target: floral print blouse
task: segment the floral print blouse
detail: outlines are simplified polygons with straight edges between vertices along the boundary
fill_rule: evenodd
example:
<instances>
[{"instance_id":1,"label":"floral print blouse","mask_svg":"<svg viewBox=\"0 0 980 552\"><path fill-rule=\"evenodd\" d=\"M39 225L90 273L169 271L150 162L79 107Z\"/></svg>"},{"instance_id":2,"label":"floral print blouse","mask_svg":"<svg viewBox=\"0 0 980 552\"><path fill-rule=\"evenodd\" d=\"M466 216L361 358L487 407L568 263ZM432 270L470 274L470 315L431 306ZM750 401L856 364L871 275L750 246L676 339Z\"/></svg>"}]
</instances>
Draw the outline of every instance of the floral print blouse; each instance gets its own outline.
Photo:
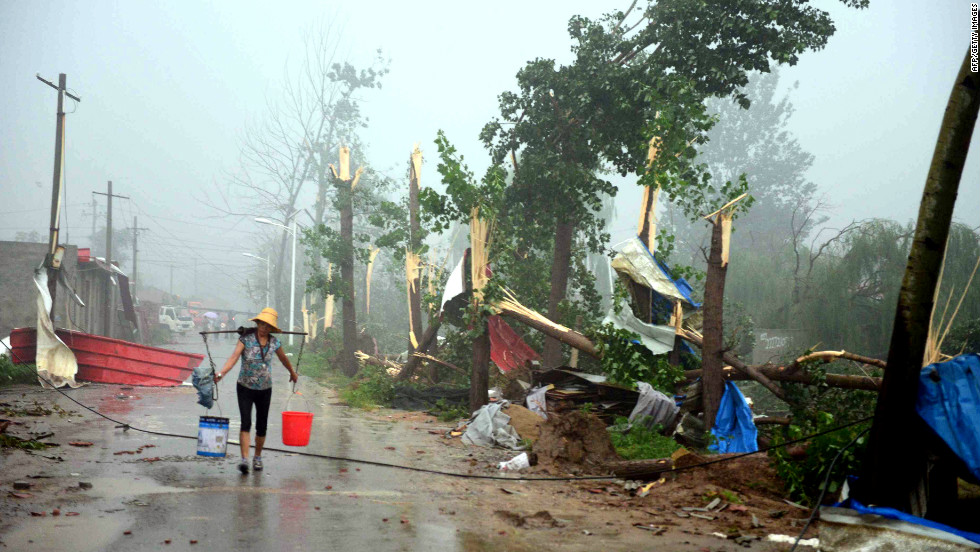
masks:
<instances>
[{"instance_id":1,"label":"floral print blouse","mask_svg":"<svg viewBox=\"0 0 980 552\"><path fill-rule=\"evenodd\" d=\"M261 347L256 332L243 335L239 340L245 346L241 358L241 368L237 382L245 387L256 390L265 390L272 388L271 369L271 362L277 351L281 346L280 342L275 336L269 335L267 346Z\"/></svg>"}]
</instances>

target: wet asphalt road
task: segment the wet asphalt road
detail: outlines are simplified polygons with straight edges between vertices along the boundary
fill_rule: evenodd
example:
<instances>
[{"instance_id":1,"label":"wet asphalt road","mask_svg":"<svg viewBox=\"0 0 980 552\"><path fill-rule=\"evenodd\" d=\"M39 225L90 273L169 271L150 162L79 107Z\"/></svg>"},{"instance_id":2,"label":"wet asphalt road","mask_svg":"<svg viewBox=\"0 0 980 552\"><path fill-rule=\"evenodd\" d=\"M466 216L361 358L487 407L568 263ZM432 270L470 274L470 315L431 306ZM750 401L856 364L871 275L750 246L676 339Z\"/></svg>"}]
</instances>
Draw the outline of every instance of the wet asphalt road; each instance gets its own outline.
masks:
<instances>
[{"instance_id":1,"label":"wet asphalt road","mask_svg":"<svg viewBox=\"0 0 980 552\"><path fill-rule=\"evenodd\" d=\"M244 476L237 471L238 447L230 444L227 459L207 459L196 456L197 423L204 409L198 405L193 387L150 388L91 385L67 392L81 402L135 427L187 435L195 439L177 439L121 429L88 413L72 416L72 439L94 442L93 448L65 450L66 462L44 464L41 470L52 479L40 480L65 503L64 511L79 511L75 517L15 518L19 520L0 537L7 550L137 550L182 549L237 550L465 550L483 548L482 544L453 524L453 518L439 513L451 500L418 473L269 451L263 454L266 470ZM420 462L408 456L411 436L396 435L389 423L350 415L346 407L335 405L328 391L300 378L301 397L290 398L289 409L314 411L314 425L310 446L294 450L399 463ZM282 449L281 413L291 392L287 371L276 363L267 444ZM232 420L230 438L237 441L239 424L234 386L237 368L220 385L219 410ZM236 343L232 340L212 342L211 350L219 369ZM203 353L203 345L188 338L174 348ZM64 397L54 396L65 409L83 412ZM94 483L92 490L76 491L77 480ZM138 454L114 454L153 444ZM398 454L385 450L388 445L397 445ZM49 398L52 391L35 391Z\"/></svg>"}]
</instances>

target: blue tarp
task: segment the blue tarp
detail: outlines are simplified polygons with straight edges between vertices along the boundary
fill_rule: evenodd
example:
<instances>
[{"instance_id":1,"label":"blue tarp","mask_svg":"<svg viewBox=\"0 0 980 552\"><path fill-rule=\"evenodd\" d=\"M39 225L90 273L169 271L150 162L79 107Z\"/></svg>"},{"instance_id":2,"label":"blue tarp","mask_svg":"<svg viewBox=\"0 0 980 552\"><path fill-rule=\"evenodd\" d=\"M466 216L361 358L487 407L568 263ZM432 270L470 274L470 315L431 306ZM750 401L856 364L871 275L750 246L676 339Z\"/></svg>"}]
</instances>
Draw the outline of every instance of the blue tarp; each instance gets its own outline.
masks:
<instances>
[{"instance_id":1,"label":"blue tarp","mask_svg":"<svg viewBox=\"0 0 980 552\"><path fill-rule=\"evenodd\" d=\"M660 260L654 255L650 251L642 242L639 242L654 261L666 277L672 281L680 294L687 300L687 302L695 308L700 308L701 304L694 301L691 296L693 289L684 278L679 278L675 279L671 277L671 271L668 265Z\"/></svg>"},{"instance_id":2,"label":"blue tarp","mask_svg":"<svg viewBox=\"0 0 980 552\"><path fill-rule=\"evenodd\" d=\"M725 390L711 432L715 439L713 443L708 446L709 450L720 453L733 453L754 452L758 450L757 436L758 432L753 420L752 412L738 387L732 381L727 381Z\"/></svg>"},{"instance_id":3,"label":"blue tarp","mask_svg":"<svg viewBox=\"0 0 980 552\"><path fill-rule=\"evenodd\" d=\"M849 499L841 503L835 504L837 506L852 509L862 514L872 514L879 515L885 518L898 520L936 529L953 534L976 543L980 544L980 534L976 533L972 533L953 528L943 524L922 518L891 508L866 506L853 499Z\"/></svg>"},{"instance_id":4,"label":"blue tarp","mask_svg":"<svg viewBox=\"0 0 980 552\"><path fill-rule=\"evenodd\" d=\"M974 353L961 355L947 362L931 364L921 369L916 412L962 461L976 482L980 482L980 355Z\"/></svg>"}]
</instances>

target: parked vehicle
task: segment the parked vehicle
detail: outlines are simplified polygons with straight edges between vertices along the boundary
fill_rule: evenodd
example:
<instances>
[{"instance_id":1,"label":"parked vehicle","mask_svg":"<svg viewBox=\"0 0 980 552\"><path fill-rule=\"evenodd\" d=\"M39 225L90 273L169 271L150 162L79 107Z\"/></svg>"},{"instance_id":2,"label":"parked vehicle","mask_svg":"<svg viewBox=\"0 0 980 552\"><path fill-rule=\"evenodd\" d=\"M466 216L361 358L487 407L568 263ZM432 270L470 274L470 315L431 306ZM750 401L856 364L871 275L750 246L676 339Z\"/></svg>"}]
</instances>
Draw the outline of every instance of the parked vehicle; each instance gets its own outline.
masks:
<instances>
[{"instance_id":1,"label":"parked vehicle","mask_svg":"<svg viewBox=\"0 0 980 552\"><path fill-rule=\"evenodd\" d=\"M158 323L165 325L174 333L182 334L193 330L195 326L192 317L179 312L179 307L169 306L160 306Z\"/></svg>"}]
</instances>

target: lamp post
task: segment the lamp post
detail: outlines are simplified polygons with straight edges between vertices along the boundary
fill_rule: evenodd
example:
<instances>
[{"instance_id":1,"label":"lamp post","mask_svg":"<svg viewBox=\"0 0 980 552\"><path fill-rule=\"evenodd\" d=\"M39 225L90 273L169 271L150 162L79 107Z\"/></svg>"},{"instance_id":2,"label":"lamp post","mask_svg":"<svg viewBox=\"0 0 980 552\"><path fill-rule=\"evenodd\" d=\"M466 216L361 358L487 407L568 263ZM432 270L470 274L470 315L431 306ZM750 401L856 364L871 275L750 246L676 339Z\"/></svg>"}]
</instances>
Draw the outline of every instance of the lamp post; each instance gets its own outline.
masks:
<instances>
[{"instance_id":1,"label":"lamp post","mask_svg":"<svg viewBox=\"0 0 980 552\"><path fill-rule=\"evenodd\" d=\"M300 211L298 210L287 217L287 220L292 219L292 228L277 222L264 218L259 217L254 219L257 223L272 225L283 229L292 235L292 251L291 274L290 297L290 326L289 331L293 331L295 324L295 283L296 261L296 245L297 233L295 215ZM289 338L289 346L293 345L294 336L290 333Z\"/></svg>"},{"instance_id":2,"label":"lamp post","mask_svg":"<svg viewBox=\"0 0 980 552\"><path fill-rule=\"evenodd\" d=\"M266 306L271 305L270 294L270 266L271 264L270 259L261 257L250 253L242 253L242 255L262 261L266 263L267 267L266 292Z\"/></svg>"}]
</instances>

